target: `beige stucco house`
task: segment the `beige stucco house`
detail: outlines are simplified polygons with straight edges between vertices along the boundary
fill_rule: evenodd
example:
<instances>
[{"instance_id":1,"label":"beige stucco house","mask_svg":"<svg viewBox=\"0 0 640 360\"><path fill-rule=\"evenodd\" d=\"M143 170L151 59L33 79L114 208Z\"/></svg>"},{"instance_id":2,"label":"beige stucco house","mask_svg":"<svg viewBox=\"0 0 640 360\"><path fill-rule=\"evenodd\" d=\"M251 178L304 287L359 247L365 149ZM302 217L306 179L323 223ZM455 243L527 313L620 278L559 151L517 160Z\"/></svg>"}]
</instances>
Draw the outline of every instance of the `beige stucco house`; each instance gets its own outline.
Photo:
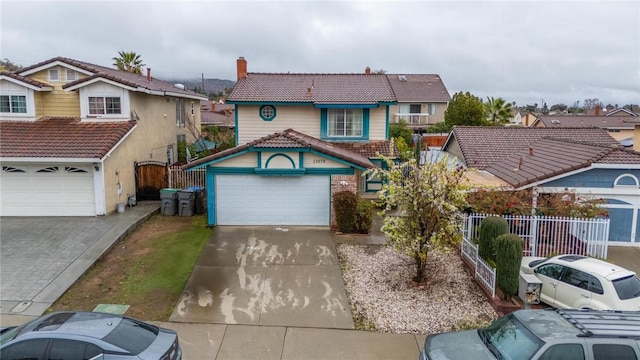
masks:
<instances>
[{"instance_id":1,"label":"beige stucco house","mask_svg":"<svg viewBox=\"0 0 640 360\"><path fill-rule=\"evenodd\" d=\"M181 141L192 142L198 133L192 130L200 128L200 101L207 98L178 86L151 77L150 68L145 76L66 58L58 57L12 72L1 72L0 77L0 160L2 167L0 178L1 216L87 216L104 215L116 210L119 203L126 203L129 195L136 195L136 164L149 161L171 165L177 158L177 144Z\"/></svg>"}]
</instances>

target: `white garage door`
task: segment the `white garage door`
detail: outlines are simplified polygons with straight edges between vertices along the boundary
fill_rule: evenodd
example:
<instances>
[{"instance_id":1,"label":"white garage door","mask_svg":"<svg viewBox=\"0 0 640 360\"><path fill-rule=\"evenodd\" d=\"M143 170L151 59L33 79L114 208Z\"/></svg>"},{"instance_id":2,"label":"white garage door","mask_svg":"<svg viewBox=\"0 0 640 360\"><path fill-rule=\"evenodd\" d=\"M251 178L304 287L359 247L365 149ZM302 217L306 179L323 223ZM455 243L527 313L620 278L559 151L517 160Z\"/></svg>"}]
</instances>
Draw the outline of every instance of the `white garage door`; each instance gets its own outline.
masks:
<instances>
[{"instance_id":1,"label":"white garage door","mask_svg":"<svg viewBox=\"0 0 640 360\"><path fill-rule=\"evenodd\" d=\"M5 216L91 216L95 215L95 198L93 180L93 168L89 165L71 164L67 165L35 164L12 164L4 163L0 175L0 215Z\"/></svg>"},{"instance_id":2,"label":"white garage door","mask_svg":"<svg viewBox=\"0 0 640 360\"><path fill-rule=\"evenodd\" d=\"M274 177L264 177L252 175L216 175L215 181L216 215L218 225L317 225L328 226L330 217L330 176Z\"/></svg>"}]
</instances>

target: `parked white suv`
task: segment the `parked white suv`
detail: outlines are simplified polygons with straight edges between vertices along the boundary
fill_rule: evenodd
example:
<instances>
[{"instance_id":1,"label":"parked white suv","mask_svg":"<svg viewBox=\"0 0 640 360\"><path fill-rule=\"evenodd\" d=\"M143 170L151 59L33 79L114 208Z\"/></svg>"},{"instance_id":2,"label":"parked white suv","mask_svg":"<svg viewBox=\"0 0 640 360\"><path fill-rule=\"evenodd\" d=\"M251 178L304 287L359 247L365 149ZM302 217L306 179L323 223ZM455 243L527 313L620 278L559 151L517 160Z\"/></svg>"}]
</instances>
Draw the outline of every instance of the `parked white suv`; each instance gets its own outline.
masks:
<instances>
[{"instance_id":1,"label":"parked white suv","mask_svg":"<svg viewBox=\"0 0 640 360\"><path fill-rule=\"evenodd\" d=\"M640 311L640 280L635 273L616 265L593 258L577 255L559 255L549 259L538 257L523 257L520 272L526 274L533 274L542 282L541 301L547 304L559 308L576 309L618 310Z\"/></svg>"}]
</instances>

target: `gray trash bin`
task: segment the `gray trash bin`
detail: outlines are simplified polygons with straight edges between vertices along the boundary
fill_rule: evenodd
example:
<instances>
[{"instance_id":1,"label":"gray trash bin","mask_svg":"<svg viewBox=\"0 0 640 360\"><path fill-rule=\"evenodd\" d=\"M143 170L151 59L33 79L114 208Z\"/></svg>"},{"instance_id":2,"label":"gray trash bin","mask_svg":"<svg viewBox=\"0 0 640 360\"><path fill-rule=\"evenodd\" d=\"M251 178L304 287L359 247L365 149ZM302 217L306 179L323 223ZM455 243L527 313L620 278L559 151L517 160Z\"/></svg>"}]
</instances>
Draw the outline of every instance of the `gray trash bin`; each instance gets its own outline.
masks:
<instances>
[{"instance_id":1,"label":"gray trash bin","mask_svg":"<svg viewBox=\"0 0 640 360\"><path fill-rule=\"evenodd\" d=\"M165 216L173 216L177 214L178 207L177 196L179 189L170 188L160 189L161 209L161 214Z\"/></svg>"},{"instance_id":2,"label":"gray trash bin","mask_svg":"<svg viewBox=\"0 0 640 360\"><path fill-rule=\"evenodd\" d=\"M178 208L179 216L193 216L194 210L194 205L195 193L193 190L186 189L178 191Z\"/></svg>"}]
</instances>

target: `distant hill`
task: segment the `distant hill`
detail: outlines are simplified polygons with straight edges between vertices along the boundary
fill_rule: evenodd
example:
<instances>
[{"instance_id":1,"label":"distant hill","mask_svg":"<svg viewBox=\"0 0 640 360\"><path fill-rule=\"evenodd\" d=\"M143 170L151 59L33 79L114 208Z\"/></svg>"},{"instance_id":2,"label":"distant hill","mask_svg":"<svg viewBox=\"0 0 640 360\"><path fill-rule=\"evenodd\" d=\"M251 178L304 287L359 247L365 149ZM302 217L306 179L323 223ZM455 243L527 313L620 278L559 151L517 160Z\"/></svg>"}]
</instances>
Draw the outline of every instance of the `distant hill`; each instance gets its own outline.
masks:
<instances>
[{"instance_id":1,"label":"distant hill","mask_svg":"<svg viewBox=\"0 0 640 360\"><path fill-rule=\"evenodd\" d=\"M205 93L211 93L216 94L221 92L224 93L225 88L233 88L235 85L235 81L219 79L204 79ZM174 79L166 80L162 80L175 84L180 84L184 85L186 89L193 90L196 88L200 89L202 86L202 79Z\"/></svg>"}]
</instances>

